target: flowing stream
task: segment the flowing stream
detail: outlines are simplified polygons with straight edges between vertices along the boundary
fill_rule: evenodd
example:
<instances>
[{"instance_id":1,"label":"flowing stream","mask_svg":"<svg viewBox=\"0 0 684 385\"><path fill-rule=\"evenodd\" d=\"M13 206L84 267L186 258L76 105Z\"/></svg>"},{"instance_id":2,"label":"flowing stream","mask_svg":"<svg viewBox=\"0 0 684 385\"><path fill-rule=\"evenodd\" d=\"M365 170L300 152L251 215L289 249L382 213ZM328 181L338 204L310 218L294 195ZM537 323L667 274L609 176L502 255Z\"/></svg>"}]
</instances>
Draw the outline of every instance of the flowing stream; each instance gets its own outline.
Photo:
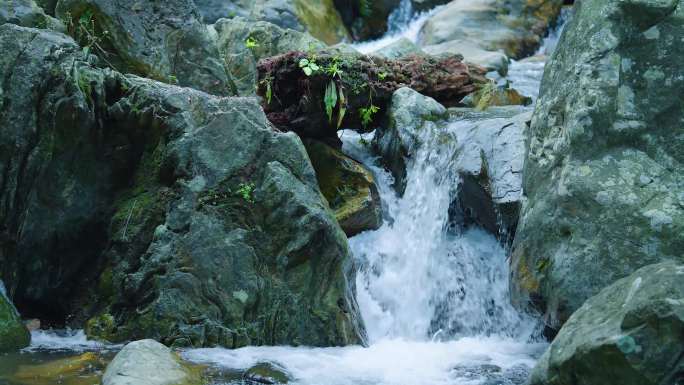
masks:
<instances>
[{"instance_id":1,"label":"flowing stream","mask_svg":"<svg viewBox=\"0 0 684 385\"><path fill-rule=\"evenodd\" d=\"M459 232L449 225L449 207L459 187L459 170L465 167L463 157L458 156L459 134L482 122L463 118L454 120L436 130L423 130L407 168L407 185L402 197L392 187L393 180L367 146L373 134L360 135L350 131L342 131L343 151L366 165L375 175L383 206L384 224L379 230L363 233L350 239L351 250L360 269L356 277L357 299L368 336L368 345L333 348L286 347L249 347L233 350L217 348L187 350L182 353L185 360L238 374L258 363L270 362L284 369L292 379L292 385L522 385L547 344L538 340L536 319L519 313L510 305L506 251L494 237L478 227ZM118 348L87 341L82 332L56 333L34 332L32 346L13 358L0 361L0 373L4 365L41 364L47 361L45 355L50 354L51 359L75 356L86 359L89 352L97 352L98 358L90 364L93 375L85 378L85 384L100 375L104 364ZM380 40L355 45L361 52L369 53L405 37L415 42L422 26L433 11L414 16L410 1L403 0L401 6L391 15L388 35ZM507 80L525 94L536 98L544 66L544 57L512 62ZM550 54L558 38L560 28L549 35L539 53ZM240 384L239 376L217 380L216 384Z\"/></svg>"}]
</instances>

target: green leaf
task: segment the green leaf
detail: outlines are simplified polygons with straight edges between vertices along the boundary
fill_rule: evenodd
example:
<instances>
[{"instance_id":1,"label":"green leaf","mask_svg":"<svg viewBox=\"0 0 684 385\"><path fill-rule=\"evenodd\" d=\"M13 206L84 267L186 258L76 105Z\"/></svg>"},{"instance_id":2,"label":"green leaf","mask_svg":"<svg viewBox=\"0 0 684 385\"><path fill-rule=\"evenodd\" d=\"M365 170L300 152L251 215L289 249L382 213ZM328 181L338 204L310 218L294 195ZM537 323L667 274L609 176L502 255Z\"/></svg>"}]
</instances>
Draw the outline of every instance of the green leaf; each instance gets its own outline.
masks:
<instances>
[{"instance_id":1,"label":"green leaf","mask_svg":"<svg viewBox=\"0 0 684 385\"><path fill-rule=\"evenodd\" d=\"M329 123L333 122L332 121L332 116L335 105L336 106L338 98L337 89L335 82L331 81L326 88L324 98L324 102L326 109L326 113L329 119Z\"/></svg>"},{"instance_id":2,"label":"green leaf","mask_svg":"<svg viewBox=\"0 0 684 385\"><path fill-rule=\"evenodd\" d=\"M309 60L306 58L302 58L299 62L300 69L308 66L309 64Z\"/></svg>"},{"instance_id":3,"label":"green leaf","mask_svg":"<svg viewBox=\"0 0 684 385\"><path fill-rule=\"evenodd\" d=\"M340 105L339 109L337 125L338 130L341 126L347 110L346 97L341 86L338 88L339 98L339 105Z\"/></svg>"},{"instance_id":4,"label":"green leaf","mask_svg":"<svg viewBox=\"0 0 684 385\"><path fill-rule=\"evenodd\" d=\"M309 65L309 66L313 71L317 71L321 68L315 63L311 62Z\"/></svg>"},{"instance_id":5,"label":"green leaf","mask_svg":"<svg viewBox=\"0 0 684 385\"><path fill-rule=\"evenodd\" d=\"M311 68L307 66L308 67L303 67L303 69L304 73L308 76L311 76L313 72Z\"/></svg>"}]
</instances>

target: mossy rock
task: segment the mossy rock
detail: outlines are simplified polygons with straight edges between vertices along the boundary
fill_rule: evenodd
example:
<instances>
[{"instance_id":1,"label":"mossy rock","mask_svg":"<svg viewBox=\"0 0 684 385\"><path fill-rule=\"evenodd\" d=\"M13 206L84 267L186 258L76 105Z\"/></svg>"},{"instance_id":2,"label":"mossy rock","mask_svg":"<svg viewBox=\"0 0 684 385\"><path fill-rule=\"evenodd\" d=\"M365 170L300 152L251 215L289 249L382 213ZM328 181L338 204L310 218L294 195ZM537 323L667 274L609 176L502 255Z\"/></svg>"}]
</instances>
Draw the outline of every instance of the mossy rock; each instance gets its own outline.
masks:
<instances>
[{"instance_id":1,"label":"mossy rock","mask_svg":"<svg viewBox=\"0 0 684 385\"><path fill-rule=\"evenodd\" d=\"M15 351L28 346L30 342L30 334L28 330L21 320L17 310L6 295L2 281L0 281L0 353Z\"/></svg>"},{"instance_id":2,"label":"mossy rock","mask_svg":"<svg viewBox=\"0 0 684 385\"><path fill-rule=\"evenodd\" d=\"M328 44L335 44L341 42L350 40L350 36L334 4L333 0L294 0L294 4L297 15L304 26L309 33L318 39Z\"/></svg>"},{"instance_id":3,"label":"mossy rock","mask_svg":"<svg viewBox=\"0 0 684 385\"><path fill-rule=\"evenodd\" d=\"M321 142L314 140L306 140L305 144L316 173L320 189L328 202L343 230L350 237L364 231L379 228L382 223L381 203L373 175L360 163L348 157L341 152Z\"/></svg>"}]
</instances>

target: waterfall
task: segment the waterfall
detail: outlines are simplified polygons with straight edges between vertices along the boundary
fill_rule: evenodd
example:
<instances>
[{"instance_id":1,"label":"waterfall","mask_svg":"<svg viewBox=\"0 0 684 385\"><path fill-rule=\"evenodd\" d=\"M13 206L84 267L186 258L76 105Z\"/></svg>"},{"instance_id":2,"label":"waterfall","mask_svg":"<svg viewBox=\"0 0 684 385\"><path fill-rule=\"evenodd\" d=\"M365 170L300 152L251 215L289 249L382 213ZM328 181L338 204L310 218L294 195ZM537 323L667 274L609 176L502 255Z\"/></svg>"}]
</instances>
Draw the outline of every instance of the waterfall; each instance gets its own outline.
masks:
<instances>
[{"instance_id":1,"label":"waterfall","mask_svg":"<svg viewBox=\"0 0 684 385\"><path fill-rule=\"evenodd\" d=\"M343 138L345 151L362 160L375 172L382 200L386 206L385 223L379 230L358 235L350 240L350 246L362 269L357 278L358 300L371 343L387 338L401 338L418 341L447 340L463 337L494 335L527 339L534 328L534 321L519 314L510 304L508 285L508 267L505 251L495 237L477 228L461 233L454 232L449 225L449 210L459 186L459 170L466 169L459 154L458 134L467 131L476 121L463 119L422 131L407 167L407 182L404 195L399 198L391 187L392 177L375 162L365 151L356 133L345 131Z\"/></svg>"}]
</instances>

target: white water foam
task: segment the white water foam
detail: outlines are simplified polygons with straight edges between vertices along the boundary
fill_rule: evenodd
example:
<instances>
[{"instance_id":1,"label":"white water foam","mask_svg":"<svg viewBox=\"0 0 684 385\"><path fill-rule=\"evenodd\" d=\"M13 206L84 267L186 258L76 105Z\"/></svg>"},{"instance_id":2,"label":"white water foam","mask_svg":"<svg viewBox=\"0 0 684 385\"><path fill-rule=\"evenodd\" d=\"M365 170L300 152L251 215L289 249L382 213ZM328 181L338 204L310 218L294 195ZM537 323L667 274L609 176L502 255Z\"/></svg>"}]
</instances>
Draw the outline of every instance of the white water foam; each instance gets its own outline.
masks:
<instances>
[{"instance_id":1,"label":"white water foam","mask_svg":"<svg viewBox=\"0 0 684 385\"><path fill-rule=\"evenodd\" d=\"M531 357L541 354L546 345L524 345L512 340L495 337L485 338L465 338L455 341L438 343L409 341L398 339L381 341L367 348L356 346L333 348L249 347L234 350L222 349L198 349L184 353L184 358L195 362L222 366L231 369L245 370L260 362L275 362L286 368L289 375L296 379L290 384L325 385L462 385L479 384L489 378L515 372L521 368L533 366L535 360ZM493 369L493 373L480 370L484 365Z\"/></svg>"},{"instance_id":2,"label":"white water foam","mask_svg":"<svg viewBox=\"0 0 684 385\"><path fill-rule=\"evenodd\" d=\"M116 350L121 349L121 345L109 344L97 341L88 340L83 330L68 330L37 330L31 332L31 342L30 346L22 350L22 352L79 352L93 351Z\"/></svg>"}]
</instances>

